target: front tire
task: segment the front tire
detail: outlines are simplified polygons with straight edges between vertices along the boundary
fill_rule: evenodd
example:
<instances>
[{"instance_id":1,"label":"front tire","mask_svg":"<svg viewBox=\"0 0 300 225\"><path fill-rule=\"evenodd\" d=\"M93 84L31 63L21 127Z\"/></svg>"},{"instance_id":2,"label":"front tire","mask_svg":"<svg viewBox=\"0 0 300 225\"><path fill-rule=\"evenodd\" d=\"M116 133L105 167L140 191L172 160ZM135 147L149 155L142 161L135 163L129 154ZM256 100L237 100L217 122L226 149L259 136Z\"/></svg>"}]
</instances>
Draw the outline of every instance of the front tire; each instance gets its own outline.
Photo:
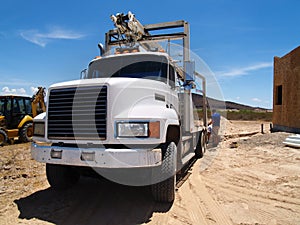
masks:
<instances>
[{"instance_id":1,"label":"front tire","mask_svg":"<svg viewBox=\"0 0 300 225\"><path fill-rule=\"evenodd\" d=\"M5 131L1 129L0 132L0 146L2 146L7 143L8 139L8 137Z\"/></svg>"},{"instance_id":2,"label":"front tire","mask_svg":"<svg viewBox=\"0 0 300 225\"><path fill-rule=\"evenodd\" d=\"M160 182L152 185L152 194L155 201L160 202L167 202L169 203L174 201L175 195L176 173L177 148L174 142L169 142L171 143L167 143L162 146L162 151L164 154L163 161L161 167L160 176L164 180Z\"/></svg>"},{"instance_id":3,"label":"front tire","mask_svg":"<svg viewBox=\"0 0 300 225\"><path fill-rule=\"evenodd\" d=\"M71 187L77 183L80 177L80 174L76 170L69 166L53 164L46 164L46 173L47 179L51 187L55 189L62 190L67 189Z\"/></svg>"},{"instance_id":4,"label":"front tire","mask_svg":"<svg viewBox=\"0 0 300 225\"><path fill-rule=\"evenodd\" d=\"M21 142L28 142L32 141L33 131L33 123L29 122L30 123L26 123L21 129L19 134L19 138Z\"/></svg>"}]
</instances>

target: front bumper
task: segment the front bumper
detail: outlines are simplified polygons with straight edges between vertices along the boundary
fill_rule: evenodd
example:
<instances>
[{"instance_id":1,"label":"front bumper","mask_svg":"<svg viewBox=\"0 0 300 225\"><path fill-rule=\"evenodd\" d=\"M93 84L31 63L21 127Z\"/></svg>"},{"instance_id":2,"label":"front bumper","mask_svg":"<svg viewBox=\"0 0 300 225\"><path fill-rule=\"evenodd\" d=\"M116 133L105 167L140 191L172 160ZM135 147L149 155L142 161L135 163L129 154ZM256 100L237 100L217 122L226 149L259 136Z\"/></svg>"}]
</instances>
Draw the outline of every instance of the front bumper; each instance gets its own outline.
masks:
<instances>
[{"instance_id":1,"label":"front bumper","mask_svg":"<svg viewBox=\"0 0 300 225\"><path fill-rule=\"evenodd\" d=\"M31 152L32 156L36 161L41 162L55 164L78 166L87 166L97 168L130 168L155 167L161 165L161 161L162 157L160 148L152 149L117 149L95 148L82 148L68 147L50 146L46 146L40 145L36 143L32 143L31 148Z\"/></svg>"}]
</instances>

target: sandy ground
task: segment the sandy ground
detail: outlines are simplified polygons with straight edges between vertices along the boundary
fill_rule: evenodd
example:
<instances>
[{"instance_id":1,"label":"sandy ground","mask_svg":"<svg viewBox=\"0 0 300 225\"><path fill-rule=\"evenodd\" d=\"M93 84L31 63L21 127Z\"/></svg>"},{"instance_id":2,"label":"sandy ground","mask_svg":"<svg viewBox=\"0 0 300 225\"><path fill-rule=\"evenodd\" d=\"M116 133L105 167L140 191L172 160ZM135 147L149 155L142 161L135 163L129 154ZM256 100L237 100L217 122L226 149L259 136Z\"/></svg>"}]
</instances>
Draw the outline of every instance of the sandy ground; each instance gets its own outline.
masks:
<instances>
[{"instance_id":1,"label":"sandy ground","mask_svg":"<svg viewBox=\"0 0 300 225\"><path fill-rule=\"evenodd\" d=\"M30 144L17 144L0 148L0 224L44 224L77 225L109 224L116 225L149 224L167 224L171 225L188 224L239 224L243 225L254 224L280 224L284 225L293 224L300 224L300 149L285 147L281 142L290 134L284 133L268 133L269 123L264 123L265 134L261 134L261 122L229 121L223 120L222 141L217 148L209 148L203 158L195 162L182 180L177 183L176 200L171 204L160 204L153 201L148 187L130 187L117 184L108 181L89 178L82 178L77 186L67 191L61 192L53 191L48 185L45 174L45 166L32 160L30 154ZM236 142L235 148L231 148L233 142Z\"/></svg>"}]
</instances>

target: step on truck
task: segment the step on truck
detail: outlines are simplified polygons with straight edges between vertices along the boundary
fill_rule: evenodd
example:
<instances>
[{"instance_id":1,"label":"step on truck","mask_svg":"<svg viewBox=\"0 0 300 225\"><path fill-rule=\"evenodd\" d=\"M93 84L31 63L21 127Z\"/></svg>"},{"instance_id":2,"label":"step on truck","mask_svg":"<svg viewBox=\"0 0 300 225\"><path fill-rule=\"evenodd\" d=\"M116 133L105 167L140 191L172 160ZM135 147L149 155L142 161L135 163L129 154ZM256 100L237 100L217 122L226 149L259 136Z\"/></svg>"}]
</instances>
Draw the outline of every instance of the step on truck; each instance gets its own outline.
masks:
<instances>
[{"instance_id":1,"label":"step on truck","mask_svg":"<svg viewBox=\"0 0 300 225\"><path fill-rule=\"evenodd\" d=\"M179 21L151 24L143 26L132 13L125 14L118 14L110 16L116 27L105 34L105 45L99 44L100 56L95 57L81 73L81 78L77 80L54 84L48 88L46 112L41 114L34 118L34 132L31 150L33 158L38 161L46 164L46 173L49 184L54 188L61 189L70 187L78 181L81 175L85 175L89 171L93 171L113 181L127 185L140 186L151 186L154 200L162 202L173 202L175 195L176 174L194 158L202 158L206 148L206 136L207 120L205 88L205 77L195 70L195 61L190 60L189 43L189 24L185 21ZM192 93L200 93L203 97L203 114L199 120L192 100ZM172 57L171 50L173 42L181 47L174 50L175 54L183 59L179 60ZM201 80L201 85L195 82L196 78Z\"/></svg>"}]
</instances>

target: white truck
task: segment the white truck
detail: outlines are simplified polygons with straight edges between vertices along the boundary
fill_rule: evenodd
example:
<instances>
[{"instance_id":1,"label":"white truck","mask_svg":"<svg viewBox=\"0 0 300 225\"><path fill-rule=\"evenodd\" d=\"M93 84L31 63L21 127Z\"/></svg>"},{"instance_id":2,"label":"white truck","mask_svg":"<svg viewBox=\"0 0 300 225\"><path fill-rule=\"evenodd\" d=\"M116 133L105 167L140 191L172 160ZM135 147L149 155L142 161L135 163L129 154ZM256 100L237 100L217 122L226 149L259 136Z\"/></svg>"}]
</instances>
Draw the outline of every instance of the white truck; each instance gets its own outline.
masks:
<instances>
[{"instance_id":1,"label":"white truck","mask_svg":"<svg viewBox=\"0 0 300 225\"><path fill-rule=\"evenodd\" d=\"M165 202L173 202L175 193L176 175L193 157L201 158L206 148L206 113L205 78L194 70L194 62L189 61L189 24L184 21L179 21L147 25L143 26L130 11L127 15L121 14L111 16L116 28L106 33L105 49L99 44L101 55L90 62L87 69L82 72L80 80L66 82L54 84L48 89L47 106L47 111L34 118L34 133L31 151L34 159L40 162L46 163L46 172L48 181L53 188L61 189L70 187L76 183L81 175L92 169L111 180L128 185L151 185L153 196L156 201ZM192 90L197 86L194 81L195 75L202 80L203 110L203 116L201 120L194 118L194 110L192 100ZM183 42L182 62L175 61L169 54L170 41L179 39ZM183 32L151 34L150 32L174 29L183 29ZM167 40L166 50L157 41Z\"/></svg>"}]
</instances>

